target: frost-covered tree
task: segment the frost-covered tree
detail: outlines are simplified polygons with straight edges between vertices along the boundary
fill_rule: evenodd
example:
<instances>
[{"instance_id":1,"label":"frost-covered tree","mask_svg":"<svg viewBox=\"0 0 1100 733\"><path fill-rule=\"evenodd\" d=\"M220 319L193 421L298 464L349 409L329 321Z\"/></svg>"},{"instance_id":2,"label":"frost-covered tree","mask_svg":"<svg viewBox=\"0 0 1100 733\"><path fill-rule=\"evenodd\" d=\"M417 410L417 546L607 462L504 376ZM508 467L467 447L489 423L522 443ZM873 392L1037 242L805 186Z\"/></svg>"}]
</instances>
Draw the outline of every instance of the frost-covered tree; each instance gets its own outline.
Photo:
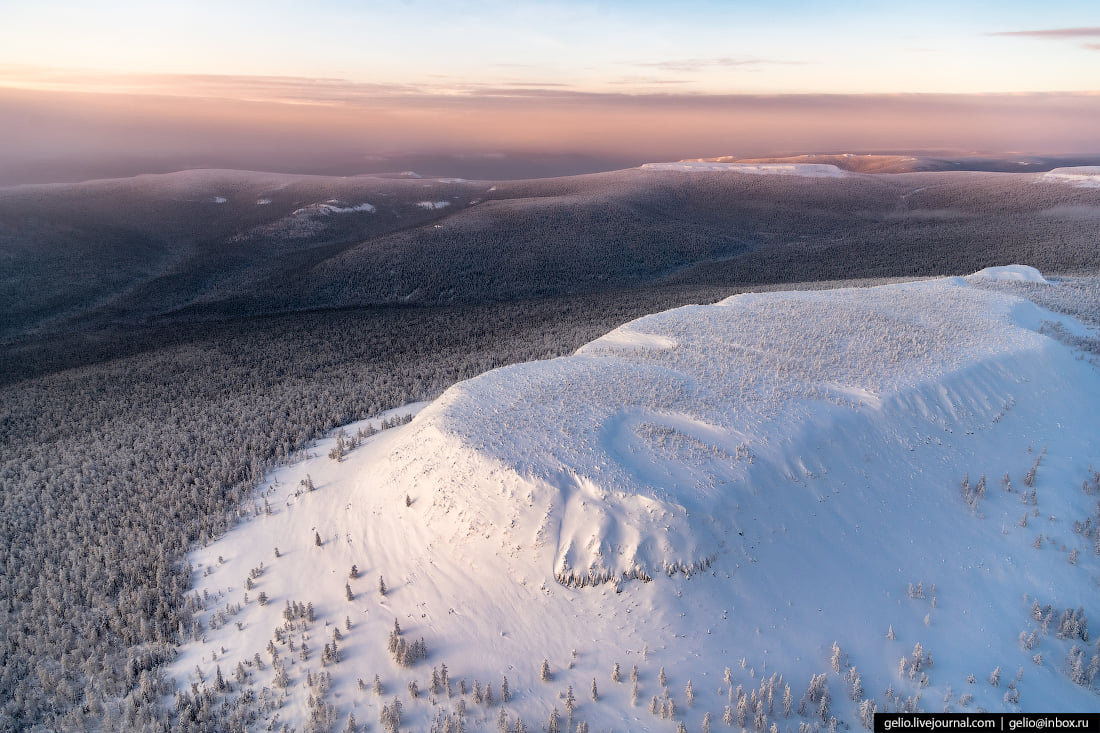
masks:
<instances>
[{"instance_id":1,"label":"frost-covered tree","mask_svg":"<svg viewBox=\"0 0 1100 733\"><path fill-rule=\"evenodd\" d=\"M596 703L599 699L599 695L597 686L597 682L595 678L593 678L590 693L591 699Z\"/></svg>"},{"instance_id":2,"label":"frost-covered tree","mask_svg":"<svg viewBox=\"0 0 1100 733\"><path fill-rule=\"evenodd\" d=\"M541 665L539 675L539 679L544 682L552 681L552 674L548 662L548 660L544 659Z\"/></svg>"},{"instance_id":3,"label":"frost-covered tree","mask_svg":"<svg viewBox=\"0 0 1100 733\"><path fill-rule=\"evenodd\" d=\"M621 681L621 677L620 666L617 661L613 666L611 673L611 680L617 683Z\"/></svg>"},{"instance_id":4,"label":"frost-covered tree","mask_svg":"<svg viewBox=\"0 0 1100 733\"><path fill-rule=\"evenodd\" d=\"M854 666L850 668L846 677L849 687L849 698L853 701L858 701L862 699L864 694L864 690L860 673L859 673Z\"/></svg>"},{"instance_id":5,"label":"frost-covered tree","mask_svg":"<svg viewBox=\"0 0 1100 733\"><path fill-rule=\"evenodd\" d=\"M869 699L864 699L859 703L858 712L860 722L867 730L873 730L873 720L875 712L877 712L877 707L875 702Z\"/></svg>"},{"instance_id":6,"label":"frost-covered tree","mask_svg":"<svg viewBox=\"0 0 1100 733\"><path fill-rule=\"evenodd\" d=\"M442 693L442 687L437 666L433 667L431 672L430 685L430 693L437 695Z\"/></svg>"}]
</instances>

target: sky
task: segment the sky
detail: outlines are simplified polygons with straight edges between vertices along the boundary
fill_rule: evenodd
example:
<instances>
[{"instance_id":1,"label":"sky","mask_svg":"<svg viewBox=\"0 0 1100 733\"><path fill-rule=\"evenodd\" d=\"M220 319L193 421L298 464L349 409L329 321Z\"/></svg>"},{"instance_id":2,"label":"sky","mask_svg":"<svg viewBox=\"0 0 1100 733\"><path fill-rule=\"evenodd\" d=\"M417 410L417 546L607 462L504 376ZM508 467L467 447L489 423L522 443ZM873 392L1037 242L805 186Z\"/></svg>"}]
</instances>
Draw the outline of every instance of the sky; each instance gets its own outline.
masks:
<instances>
[{"instance_id":1,"label":"sky","mask_svg":"<svg viewBox=\"0 0 1100 733\"><path fill-rule=\"evenodd\" d=\"M0 122L8 133L0 142L0 183L84 163L132 160L134 165L269 163L272 168L354 166L391 157L440 153L478 157L526 152L611 160L874 149L1020 150L1030 152L1100 152L1100 135L1089 125L1100 107L1100 5L1093 0L898 3L869 0L810 1L542 2L483 0L332 1L321 4L242 0L36 1L0 0Z\"/></svg>"}]
</instances>

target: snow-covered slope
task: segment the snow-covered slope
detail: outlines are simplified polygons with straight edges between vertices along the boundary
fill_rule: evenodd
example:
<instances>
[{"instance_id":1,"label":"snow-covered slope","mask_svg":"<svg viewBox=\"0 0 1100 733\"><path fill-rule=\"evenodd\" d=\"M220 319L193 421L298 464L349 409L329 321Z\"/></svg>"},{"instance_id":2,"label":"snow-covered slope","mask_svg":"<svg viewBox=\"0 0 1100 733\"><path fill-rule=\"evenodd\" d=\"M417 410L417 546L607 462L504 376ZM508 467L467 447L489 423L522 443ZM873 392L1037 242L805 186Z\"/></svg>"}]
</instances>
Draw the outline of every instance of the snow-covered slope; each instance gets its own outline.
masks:
<instances>
[{"instance_id":1,"label":"snow-covered slope","mask_svg":"<svg viewBox=\"0 0 1100 733\"><path fill-rule=\"evenodd\" d=\"M250 701L261 727L274 718L303 727L311 715L379 724L381 708L399 698L405 727L423 731L464 709L466 730L494 730L500 715L538 730L556 709L567 722L566 689L575 694L574 718L597 730L699 730L707 715L717 731L726 712L784 730L801 724L860 723L861 709L1096 710L1097 648L1083 620L1097 609L1100 374L1088 358L1046 335L1073 333L1076 346L1098 342L1082 324L991 288L1000 280L1030 279L1032 287L1058 289L1017 266L975 276L859 290L751 294L652 315L621 327L566 358L502 368L451 388L407 425L376 435L338 461L327 457L335 439L316 447L318 457L280 470L257 505L257 516L193 556L199 626L173 668L181 683L210 684L217 667L229 678L239 663L245 689L270 689ZM424 638L428 657L401 667L386 649L396 619L408 641ZM283 619L287 602L312 603L315 621ZM426 691L444 663L452 681L452 693ZM493 685L494 704L475 701L474 682ZM340 662L320 662L338 627ZM500 683L506 675L513 699L501 707ZM552 679L539 679L544 659ZM307 473L317 490L301 488ZM371 691L377 674L384 694Z\"/></svg>"}]
</instances>

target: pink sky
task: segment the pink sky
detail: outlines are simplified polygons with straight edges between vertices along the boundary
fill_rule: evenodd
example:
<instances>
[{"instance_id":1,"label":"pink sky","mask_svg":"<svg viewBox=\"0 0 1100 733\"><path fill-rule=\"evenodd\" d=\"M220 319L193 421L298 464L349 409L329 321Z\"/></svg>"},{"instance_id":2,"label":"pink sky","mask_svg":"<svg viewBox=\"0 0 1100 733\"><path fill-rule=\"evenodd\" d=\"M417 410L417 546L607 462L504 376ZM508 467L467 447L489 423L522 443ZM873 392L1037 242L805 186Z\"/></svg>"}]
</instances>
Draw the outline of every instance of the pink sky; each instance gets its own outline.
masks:
<instances>
[{"instance_id":1,"label":"pink sky","mask_svg":"<svg viewBox=\"0 0 1100 733\"><path fill-rule=\"evenodd\" d=\"M206 80L199 78L185 96L0 89L0 158L8 172L3 184L57 178L41 171L63 164L121 176L110 164L161 161L161 168L208 166L347 173L377 171L376 156L398 154L573 153L638 162L721 155L751 156L787 152L863 152L937 149L963 152L1100 153L1100 95L1087 93L838 95L635 95L546 90L496 89L458 96L405 93L330 83L311 86L303 80L249 79L251 86L277 87L285 97L309 85L315 98L304 104L197 96Z\"/></svg>"},{"instance_id":2,"label":"pink sky","mask_svg":"<svg viewBox=\"0 0 1100 733\"><path fill-rule=\"evenodd\" d=\"M927 0L920 3L790 0L768 2L625 0L509 0L365 2L337 0L311 6L266 0L164 0L159 2L53 0L10 4L0 30L0 183L64 179L204 165L341 173L374 171L386 155L523 155L588 156L596 167L687 157L814 152L926 150L1099 154L1100 139L1100 15L1095 0Z\"/></svg>"}]
</instances>

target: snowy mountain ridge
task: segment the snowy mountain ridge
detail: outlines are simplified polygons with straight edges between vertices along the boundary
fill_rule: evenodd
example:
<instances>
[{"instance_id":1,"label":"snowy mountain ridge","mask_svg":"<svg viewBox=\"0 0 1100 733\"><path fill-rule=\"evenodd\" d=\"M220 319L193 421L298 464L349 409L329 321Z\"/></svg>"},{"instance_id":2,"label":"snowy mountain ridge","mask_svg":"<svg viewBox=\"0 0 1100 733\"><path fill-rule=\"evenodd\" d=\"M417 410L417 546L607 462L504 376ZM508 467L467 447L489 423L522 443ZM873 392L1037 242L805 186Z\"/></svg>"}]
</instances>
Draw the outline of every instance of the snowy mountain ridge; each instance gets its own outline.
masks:
<instances>
[{"instance_id":1,"label":"snowy mountain ridge","mask_svg":"<svg viewBox=\"0 0 1100 733\"><path fill-rule=\"evenodd\" d=\"M599 730L695 730L743 715L778 730L861 722L869 709L1095 710L1100 652L1089 640L1086 620L1097 604L1100 449L1094 423L1100 403L1100 374L1084 355L1047 334L1070 334L1095 344L1096 334L1074 320L995 289L1001 281L1057 290L1032 269L1016 266L957 278L865 289L739 295L715 305L679 308L628 323L565 358L506 367L454 386L407 425L372 437L337 461L325 457L337 439L317 446L319 457L277 471L252 520L195 554L197 629L172 669L189 683L238 667L241 687L268 688L266 702L249 702L258 717L304 727L355 719L388 724L397 695L411 730L442 729L461 718L469 731L524 719L535 730L554 713ZM396 618L409 640L424 638L428 657L404 667L386 648ZM477 700L479 684L507 677L513 699L502 707ZM427 692L442 663L476 692ZM317 660L331 625L342 631L340 661ZM287 620L285 603L310 601L317 622ZM322 670L331 677L321 695L314 681ZM539 679L546 659L552 679Z\"/></svg>"}]
</instances>

